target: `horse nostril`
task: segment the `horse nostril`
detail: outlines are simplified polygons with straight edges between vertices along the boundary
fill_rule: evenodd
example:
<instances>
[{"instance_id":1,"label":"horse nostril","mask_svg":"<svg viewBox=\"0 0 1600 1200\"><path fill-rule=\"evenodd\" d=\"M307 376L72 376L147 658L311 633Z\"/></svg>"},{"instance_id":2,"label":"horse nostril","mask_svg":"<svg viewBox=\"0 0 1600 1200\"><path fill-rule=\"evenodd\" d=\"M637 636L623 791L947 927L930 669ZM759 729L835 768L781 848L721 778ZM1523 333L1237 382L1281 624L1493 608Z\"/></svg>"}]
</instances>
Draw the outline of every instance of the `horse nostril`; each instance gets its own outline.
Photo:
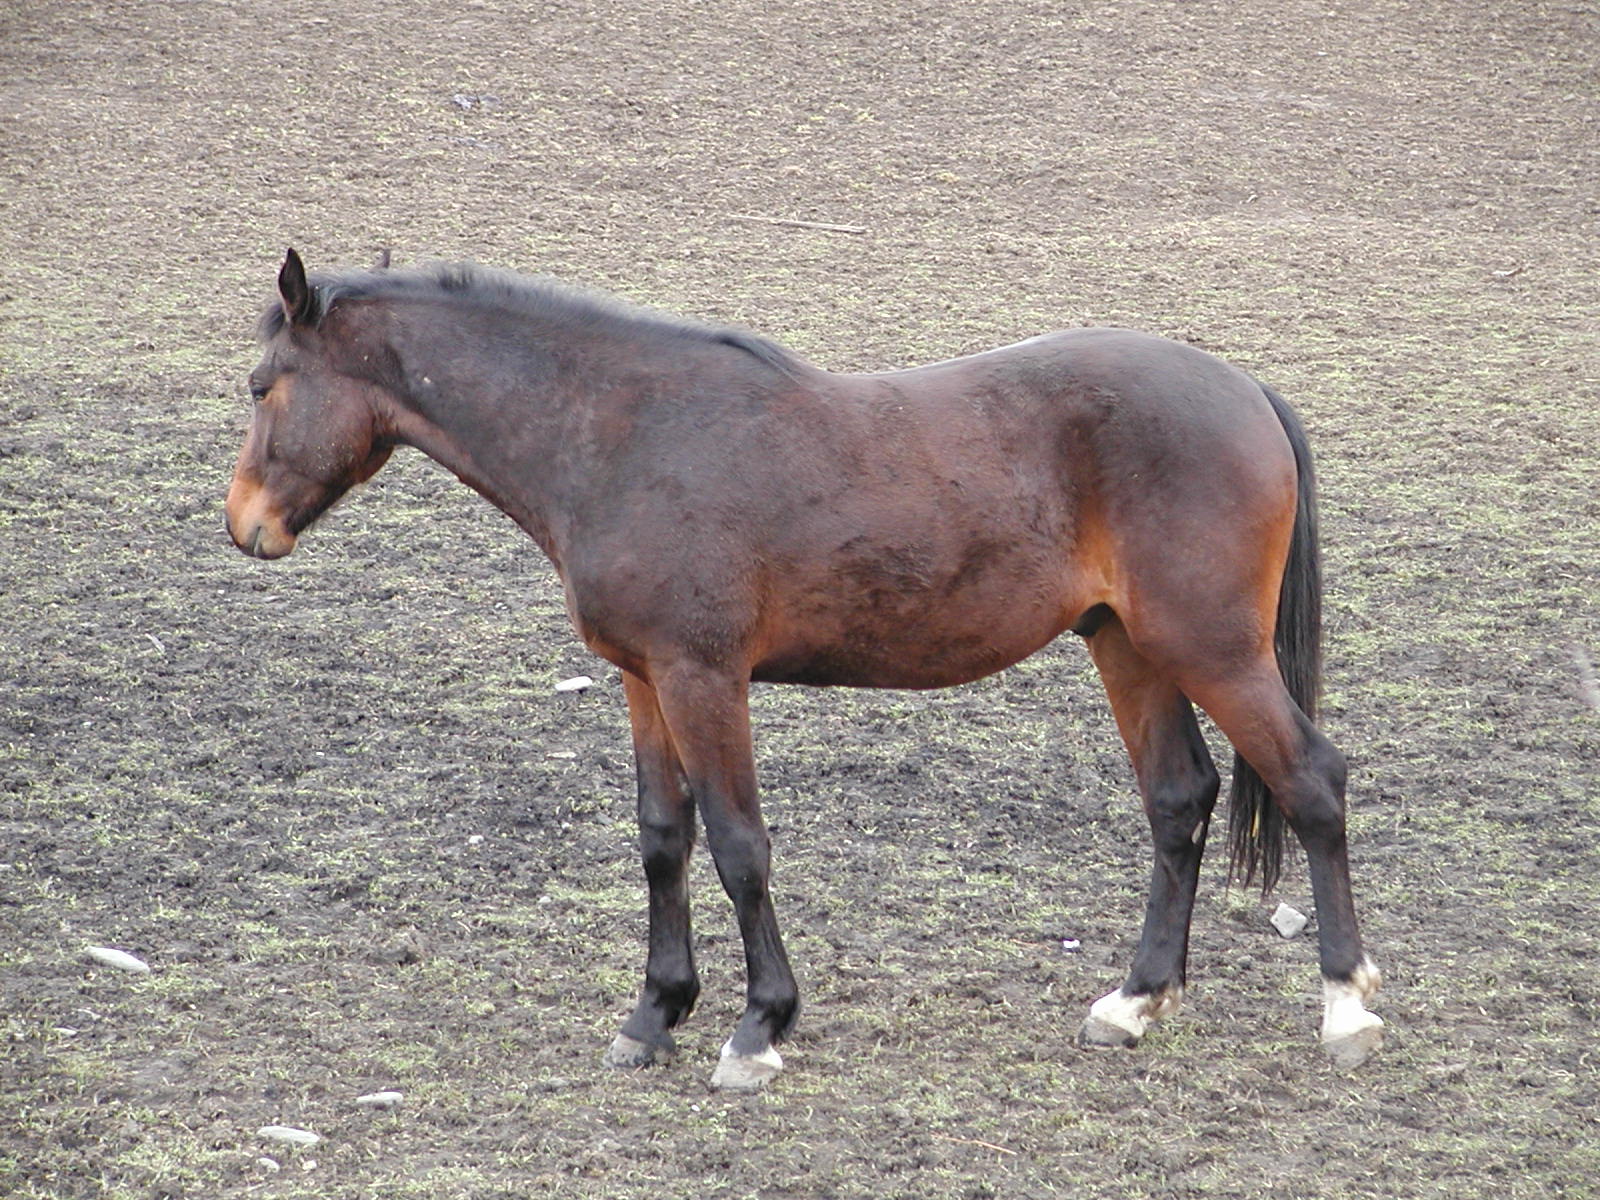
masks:
<instances>
[{"instance_id":1,"label":"horse nostril","mask_svg":"<svg viewBox=\"0 0 1600 1200\"><path fill-rule=\"evenodd\" d=\"M260 557L260 545L264 530L264 526L257 524L249 549L249 554L254 557Z\"/></svg>"}]
</instances>

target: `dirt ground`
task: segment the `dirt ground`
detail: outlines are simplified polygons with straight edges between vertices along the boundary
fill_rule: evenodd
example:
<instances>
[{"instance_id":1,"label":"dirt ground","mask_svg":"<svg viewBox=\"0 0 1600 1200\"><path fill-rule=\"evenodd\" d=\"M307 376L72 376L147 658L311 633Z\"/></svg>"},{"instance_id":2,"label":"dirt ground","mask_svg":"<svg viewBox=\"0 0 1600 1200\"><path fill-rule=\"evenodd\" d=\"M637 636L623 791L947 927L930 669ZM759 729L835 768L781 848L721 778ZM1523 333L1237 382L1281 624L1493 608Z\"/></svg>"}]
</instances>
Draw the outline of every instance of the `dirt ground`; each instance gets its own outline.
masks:
<instances>
[{"instance_id":1,"label":"dirt ground","mask_svg":"<svg viewBox=\"0 0 1600 1200\"><path fill-rule=\"evenodd\" d=\"M609 2L265 5L21 0L0 13L0 1192L20 1197L1337 1197L1590 1196L1600 1191L1599 788L1600 355L1596 355L1600 17L1590 3L924 0L857 5ZM1382 1055L1351 1075L1332 1070L1314 1042L1320 999L1312 940L1279 938L1266 919L1279 900L1311 909L1302 864L1265 900L1205 871L1185 1009L1133 1052L1086 1052L1073 1039L1087 1003L1120 981L1138 934L1149 848L1127 766L1083 651L1069 639L1004 675L943 694L760 690L755 720L780 912L808 1005L776 1086L754 1098L710 1093L705 1078L741 1004L741 961L730 912L702 855L694 884L705 991L674 1066L631 1075L600 1064L640 980L644 917L621 686L567 629L550 568L512 525L419 455L401 456L277 565L245 560L225 542L219 508L246 418L253 324L287 244L317 267L456 258L549 274L691 316L746 325L837 371L909 366L1077 324L1127 324L1194 341L1254 371L1299 407L1320 459L1329 597L1326 729L1350 756L1355 881L1390 1035ZM127 949L152 967L133 976L87 958L88 945ZM314 1130L322 1142L298 1149L257 1134L274 1123ZM861 234L741 221L751 215L861 226ZM405 1094L392 1112L353 1104L380 1088ZM596 686L558 695L554 683L583 672Z\"/></svg>"}]
</instances>

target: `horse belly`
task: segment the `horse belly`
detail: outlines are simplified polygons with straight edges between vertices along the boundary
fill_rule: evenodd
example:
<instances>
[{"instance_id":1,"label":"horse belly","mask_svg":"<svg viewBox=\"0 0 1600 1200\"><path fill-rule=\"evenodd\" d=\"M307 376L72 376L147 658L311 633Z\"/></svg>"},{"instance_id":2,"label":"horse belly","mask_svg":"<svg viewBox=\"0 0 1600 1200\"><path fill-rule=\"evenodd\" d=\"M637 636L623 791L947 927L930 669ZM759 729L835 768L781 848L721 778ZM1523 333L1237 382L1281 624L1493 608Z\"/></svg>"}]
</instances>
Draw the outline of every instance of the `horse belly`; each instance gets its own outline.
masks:
<instances>
[{"instance_id":1,"label":"horse belly","mask_svg":"<svg viewBox=\"0 0 1600 1200\"><path fill-rule=\"evenodd\" d=\"M994 570L981 578L907 579L888 576L875 581L835 577L815 591L798 591L767 626L763 651L751 674L756 681L830 686L921 689L951 686L981 678L1021 661L1056 638L1089 603L1075 600L1058 560L1054 572Z\"/></svg>"}]
</instances>

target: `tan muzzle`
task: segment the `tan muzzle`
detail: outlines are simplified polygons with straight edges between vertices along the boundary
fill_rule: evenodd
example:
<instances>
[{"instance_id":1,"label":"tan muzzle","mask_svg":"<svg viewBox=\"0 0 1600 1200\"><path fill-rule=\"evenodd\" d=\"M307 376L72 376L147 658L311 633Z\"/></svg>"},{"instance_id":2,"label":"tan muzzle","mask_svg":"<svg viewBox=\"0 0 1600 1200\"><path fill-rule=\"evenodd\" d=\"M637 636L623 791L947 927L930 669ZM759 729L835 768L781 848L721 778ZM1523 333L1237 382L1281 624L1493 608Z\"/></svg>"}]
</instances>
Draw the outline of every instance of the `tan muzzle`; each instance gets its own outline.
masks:
<instances>
[{"instance_id":1,"label":"tan muzzle","mask_svg":"<svg viewBox=\"0 0 1600 1200\"><path fill-rule=\"evenodd\" d=\"M228 492L225 504L225 520L228 533L240 550L249 555L263 559L276 559L288 555L295 547L297 536L288 530L282 514L275 509L261 484L237 473Z\"/></svg>"}]
</instances>

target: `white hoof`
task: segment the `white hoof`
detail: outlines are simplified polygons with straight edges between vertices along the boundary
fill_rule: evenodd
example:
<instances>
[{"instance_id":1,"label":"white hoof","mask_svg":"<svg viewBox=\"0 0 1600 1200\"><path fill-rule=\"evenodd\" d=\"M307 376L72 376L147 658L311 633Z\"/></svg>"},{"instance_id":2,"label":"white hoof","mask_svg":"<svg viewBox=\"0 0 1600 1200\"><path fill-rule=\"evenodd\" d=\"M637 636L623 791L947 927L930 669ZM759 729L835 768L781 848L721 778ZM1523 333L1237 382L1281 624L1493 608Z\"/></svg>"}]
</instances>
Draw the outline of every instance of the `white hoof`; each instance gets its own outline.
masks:
<instances>
[{"instance_id":1,"label":"white hoof","mask_svg":"<svg viewBox=\"0 0 1600 1200\"><path fill-rule=\"evenodd\" d=\"M770 1046L756 1055L741 1055L733 1052L731 1040L722 1047L720 1060L710 1082L712 1089L751 1092L760 1090L783 1069L783 1061L776 1049Z\"/></svg>"},{"instance_id":2,"label":"white hoof","mask_svg":"<svg viewBox=\"0 0 1600 1200\"><path fill-rule=\"evenodd\" d=\"M1378 1050L1382 1042L1384 1022L1380 1017L1366 1009L1365 1001L1380 988L1380 974L1370 960L1364 960L1348 982L1324 980L1324 1014L1320 1040L1335 1065L1341 1069L1351 1069L1358 1066Z\"/></svg>"},{"instance_id":3,"label":"white hoof","mask_svg":"<svg viewBox=\"0 0 1600 1200\"><path fill-rule=\"evenodd\" d=\"M1094 1002L1079 1034L1080 1044L1095 1046L1133 1047L1139 1042L1154 1022L1177 1011L1181 1003L1181 991L1170 991L1147 996L1129 996L1119 989Z\"/></svg>"},{"instance_id":4,"label":"white hoof","mask_svg":"<svg viewBox=\"0 0 1600 1200\"><path fill-rule=\"evenodd\" d=\"M1384 1021L1374 1013L1366 1012L1367 1021L1361 1028L1331 1037L1324 1034L1322 1040L1323 1047L1336 1067L1342 1070L1349 1070L1360 1066L1380 1048L1383 1038Z\"/></svg>"}]
</instances>

